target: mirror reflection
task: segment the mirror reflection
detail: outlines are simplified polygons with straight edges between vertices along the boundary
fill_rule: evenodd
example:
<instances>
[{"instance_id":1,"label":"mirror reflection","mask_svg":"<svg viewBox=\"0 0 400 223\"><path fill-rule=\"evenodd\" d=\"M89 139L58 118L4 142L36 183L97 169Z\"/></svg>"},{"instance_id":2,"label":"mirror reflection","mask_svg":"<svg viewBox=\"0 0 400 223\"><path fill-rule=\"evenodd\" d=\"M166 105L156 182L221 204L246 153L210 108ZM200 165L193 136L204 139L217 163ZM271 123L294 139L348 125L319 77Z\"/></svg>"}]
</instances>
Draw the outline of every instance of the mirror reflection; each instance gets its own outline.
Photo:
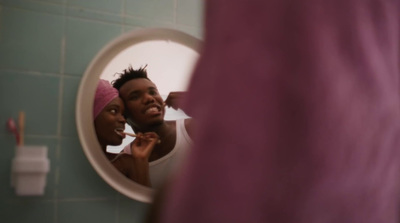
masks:
<instances>
[{"instance_id":1,"label":"mirror reflection","mask_svg":"<svg viewBox=\"0 0 400 223\"><path fill-rule=\"evenodd\" d=\"M94 125L97 138L103 152L111 163L125 176L145 186L151 186L151 183L149 179L149 173L143 171L148 170L147 159L148 155L154 147L157 137L156 133L149 133L147 138L140 135L130 147L132 150L135 156L125 153L118 154L107 152L107 145L120 145L125 135L124 131L126 122L124 115L124 103L120 97L117 89L116 89L106 80L101 79L98 84L95 94L95 97L93 111ZM140 161L143 161L141 165Z\"/></svg>"},{"instance_id":2,"label":"mirror reflection","mask_svg":"<svg viewBox=\"0 0 400 223\"><path fill-rule=\"evenodd\" d=\"M170 105L174 105L179 98L186 89L190 76L198 57L201 41L194 37L180 31L162 28L153 28L149 29L138 29L122 35L109 43L100 51L90 63L83 76L78 90L76 106L76 124L79 137L84 153L95 170L107 183L119 192L133 199L143 202L152 202L155 189L165 178L164 166L171 169L177 168L172 161L179 158L176 152L177 145L181 145L179 135L186 135L190 140L190 118L180 110L170 109L162 104L165 100ZM153 155L149 155L147 162L149 175L139 174L135 177L148 176L150 187L145 185L130 179L126 174L122 174L110 161L117 157L124 148L139 137L126 136L117 138L115 142L103 141L98 139L98 134L114 135L123 134L129 134L129 131L136 134L142 133L142 135L156 133L157 141L153 146L152 151L159 151ZM117 108L122 110L113 109L109 110L117 117L111 122L119 124L106 124L113 127L103 133L95 130L95 126L100 125L108 120L96 121L94 112L95 94L100 78L110 83L115 80L131 66L134 71L144 67L149 79L139 78L127 81L121 84L118 94L123 103L118 103ZM137 86L146 86L154 84L157 88L157 96L152 94L151 107L144 103L138 105L126 102L129 98L130 93L122 94L122 89L135 90ZM144 138L138 147L145 148L151 147L153 137L150 134L149 139ZM168 46L154 46L149 49L144 45L154 41L158 44L163 44ZM145 98L150 98L149 90L145 91L138 88L139 92L144 92ZM172 50L171 45L177 45L184 50ZM127 154L132 157L123 160L134 159L129 148ZM102 102L104 107L99 113L110 104ZM176 131L184 127L184 133ZM121 124L128 121L133 127L125 124ZM164 52L162 48L168 48Z\"/></svg>"},{"instance_id":3,"label":"mirror reflection","mask_svg":"<svg viewBox=\"0 0 400 223\"><path fill-rule=\"evenodd\" d=\"M152 40L133 45L119 53L105 68L100 76L100 80L96 90L93 109L94 125L97 138L106 157L124 176L142 185L153 188L159 188L169 175L174 173L190 149L192 143L190 130L193 122L191 118L180 109L178 105L186 90L188 82L198 56L195 50L175 42L162 40Z\"/></svg>"},{"instance_id":4,"label":"mirror reflection","mask_svg":"<svg viewBox=\"0 0 400 223\"><path fill-rule=\"evenodd\" d=\"M135 44L123 50L109 62L102 73L99 78L113 82L121 72L131 66L134 68L139 68L145 65L147 71L153 82L157 84L158 90L165 101L170 91L171 92L176 91L186 91L189 80L195 64L198 58L198 52L191 48L179 43L167 40L150 40ZM189 117L180 109L174 109L166 107L164 120L175 120ZM131 142L130 138L125 138L120 146L108 146L107 151L114 153L119 153L127 144ZM132 129L127 125L125 130L130 133L134 133Z\"/></svg>"}]
</instances>

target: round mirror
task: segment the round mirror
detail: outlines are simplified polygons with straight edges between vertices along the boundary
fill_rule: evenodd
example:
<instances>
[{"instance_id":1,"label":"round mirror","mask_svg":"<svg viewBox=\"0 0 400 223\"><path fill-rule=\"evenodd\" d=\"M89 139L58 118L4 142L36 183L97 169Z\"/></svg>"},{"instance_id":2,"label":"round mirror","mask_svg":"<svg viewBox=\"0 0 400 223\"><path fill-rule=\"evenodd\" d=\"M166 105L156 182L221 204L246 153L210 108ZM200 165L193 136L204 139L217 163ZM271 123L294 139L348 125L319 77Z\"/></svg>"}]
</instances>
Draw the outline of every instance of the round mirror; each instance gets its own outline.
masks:
<instances>
[{"instance_id":1,"label":"round mirror","mask_svg":"<svg viewBox=\"0 0 400 223\"><path fill-rule=\"evenodd\" d=\"M112 41L103 48L96 56L88 66L82 79L78 90L76 106L76 121L77 129L81 144L86 155L89 161L99 175L110 185L121 193L133 199L143 202L152 202L154 192L151 188L143 186L123 176L110 162L106 157L101 149L95 133L93 121L93 104L95 91L98 82L100 78L111 81L115 78L114 74L121 72L130 65L136 69L147 65L147 71L151 80L156 84L159 89L160 94L165 97L172 91L185 91L195 64L199 55L199 48L201 41L192 36L176 30L160 28L146 29L136 30L121 36ZM183 112L170 109L166 111L165 119L173 119L185 116ZM118 153L127 144L133 139L124 140L121 146L107 148L107 151Z\"/></svg>"}]
</instances>

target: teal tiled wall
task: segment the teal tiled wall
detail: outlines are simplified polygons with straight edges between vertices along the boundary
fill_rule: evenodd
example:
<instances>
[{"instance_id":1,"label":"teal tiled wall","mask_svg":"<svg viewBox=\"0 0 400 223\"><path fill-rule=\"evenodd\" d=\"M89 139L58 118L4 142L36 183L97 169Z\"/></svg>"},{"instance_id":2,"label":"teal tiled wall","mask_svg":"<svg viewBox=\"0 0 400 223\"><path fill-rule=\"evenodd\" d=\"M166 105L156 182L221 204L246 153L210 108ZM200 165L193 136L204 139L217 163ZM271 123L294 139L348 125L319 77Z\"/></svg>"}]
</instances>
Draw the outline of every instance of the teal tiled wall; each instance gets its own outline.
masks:
<instances>
[{"instance_id":1,"label":"teal tiled wall","mask_svg":"<svg viewBox=\"0 0 400 223\"><path fill-rule=\"evenodd\" d=\"M203 1L199 0L21 0L0 0L0 123L3 127L0 132L0 147L2 151L0 158L0 221L9 223L48 222L56 223L83 222L110 223L141 222L148 207L146 204L132 200L118 193L100 178L89 163L82 150L75 126L75 103L78 86L86 68L94 56L104 45L125 32L136 29L151 27L160 27L177 29L202 39ZM17 118L18 112L23 110L26 114L25 144L36 145L46 145L49 149L48 154L51 164L44 195L37 197L17 197L10 183L11 161L14 156L15 140L5 127L8 118Z\"/></svg>"}]
</instances>

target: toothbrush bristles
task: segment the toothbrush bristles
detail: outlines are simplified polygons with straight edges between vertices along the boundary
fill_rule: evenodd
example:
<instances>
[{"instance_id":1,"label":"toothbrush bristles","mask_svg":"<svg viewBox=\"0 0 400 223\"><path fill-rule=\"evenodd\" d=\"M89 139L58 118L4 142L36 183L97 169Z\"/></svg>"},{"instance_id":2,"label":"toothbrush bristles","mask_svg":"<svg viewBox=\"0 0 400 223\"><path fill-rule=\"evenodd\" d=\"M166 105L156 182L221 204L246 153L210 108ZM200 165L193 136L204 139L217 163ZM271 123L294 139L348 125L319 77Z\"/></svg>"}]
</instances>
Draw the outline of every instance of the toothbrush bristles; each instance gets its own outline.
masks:
<instances>
[{"instance_id":1,"label":"toothbrush bristles","mask_svg":"<svg viewBox=\"0 0 400 223\"><path fill-rule=\"evenodd\" d=\"M139 137L135 134L126 132L123 132L123 134L134 137ZM161 142L161 140L159 140L158 139L157 144L160 144Z\"/></svg>"},{"instance_id":2,"label":"toothbrush bristles","mask_svg":"<svg viewBox=\"0 0 400 223\"><path fill-rule=\"evenodd\" d=\"M123 134L134 137L137 137L137 135L132 133L124 132L123 133Z\"/></svg>"}]
</instances>

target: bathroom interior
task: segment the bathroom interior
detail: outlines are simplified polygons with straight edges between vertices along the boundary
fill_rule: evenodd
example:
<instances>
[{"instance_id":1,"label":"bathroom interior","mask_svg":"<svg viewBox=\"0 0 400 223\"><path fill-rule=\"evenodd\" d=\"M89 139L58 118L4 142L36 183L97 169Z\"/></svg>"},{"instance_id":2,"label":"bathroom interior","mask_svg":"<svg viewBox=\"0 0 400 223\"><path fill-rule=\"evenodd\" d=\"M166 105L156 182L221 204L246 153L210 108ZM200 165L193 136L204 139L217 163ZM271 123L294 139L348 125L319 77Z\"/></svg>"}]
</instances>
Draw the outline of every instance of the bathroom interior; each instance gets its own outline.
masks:
<instances>
[{"instance_id":1,"label":"bathroom interior","mask_svg":"<svg viewBox=\"0 0 400 223\"><path fill-rule=\"evenodd\" d=\"M137 198L129 191L117 190L114 185L102 177L90 162L81 143L76 124L78 92L89 65L102 49L119 37L131 32L157 28L164 28L181 32L201 40L203 33L203 13L204 2L200 0L67 0L0 0L0 104L0 120L3 124L3 129L0 133L0 144L2 148L1 165L0 213L1 221L12 223L37 222L93 222L102 223L142 222L150 203ZM22 110L24 114L24 145L37 145L46 147L46 159L49 165L42 194L30 196L18 194L15 187L11 185L13 159L16 155L16 136L7 129L7 121L11 118L17 121Z\"/></svg>"}]
</instances>

